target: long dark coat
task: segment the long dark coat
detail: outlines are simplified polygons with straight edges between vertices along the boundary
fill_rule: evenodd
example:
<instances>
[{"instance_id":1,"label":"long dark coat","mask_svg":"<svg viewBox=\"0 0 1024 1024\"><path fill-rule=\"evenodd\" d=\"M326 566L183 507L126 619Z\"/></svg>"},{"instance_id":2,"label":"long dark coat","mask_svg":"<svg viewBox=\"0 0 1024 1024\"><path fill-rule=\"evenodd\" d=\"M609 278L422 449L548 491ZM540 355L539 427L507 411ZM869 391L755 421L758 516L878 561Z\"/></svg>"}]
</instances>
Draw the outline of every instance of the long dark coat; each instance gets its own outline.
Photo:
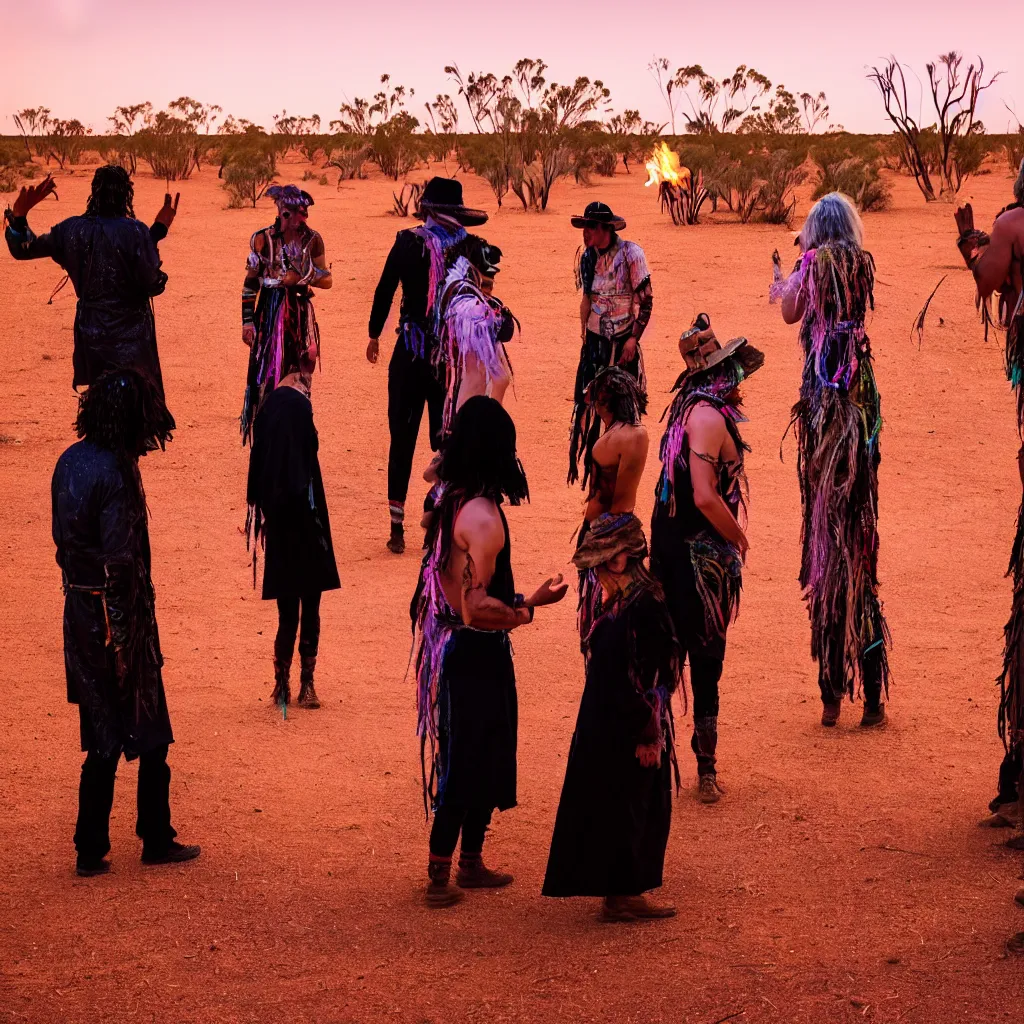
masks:
<instances>
[{"instance_id":1,"label":"long dark coat","mask_svg":"<svg viewBox=\"0 0 1024 1024\"><path fill-rule=\"evenodd\" d=\"M654 606L660 600L649 591L630 603L618 616L607 615L597 621L590 639L586 681L569 755L542 894L551 897L637 895L660 886L671 817L671 762L666 752L657 768L643 768L636 755L637 744L655 739L662 725L652 719L652 708L630 676L630 659L635 657L642 687L649 687L658 673L663 682L671 678L674 640L670 628L666 633L664 609Z\"/></svg>"},{"instance_id":2,"label":"long dark coat","mask_svg":"<svg viewBox=\"0 0 1024 1024\"><path fill-rule=\"evenodd\" d=\"M75 216L60 222L43 236L34 236L23 218L15 218L5 232L10 253L18 260L51 258L67 272L78 298L74 328L74 387L89 386L108 369L134 369L150 377L163 392L151 298L162 293L168 278L162 270L157 244L166 234L166 228L159 224L149 228L137 220L126 217Z\"/></svg>"},{"instance_id":3,"label":"long dark coat","mask_svg":"<svg viewBox=\"0 0 1024 1024\"><path fill-rule=\"evenodd\" d=\"M338 589L340 585L333 548L327 505L318 457L318 436L314 425L311 401L296 389L287 385L277 387L265 400L255 420L248 479L248 501L255 526L256 543L264 543L265 557L262 599L300 598L309 593Z\"/></svg>"},{"instance_id":4,"label":"long dark coat","mask_svg":"<svg viewBox=\"0 0 1024 1024\"><path fill-rule=\"evenodd\" d=\"M52 530L65 588L64 641L68 702L80 705L81 748L109 758L122 751L128 759L173 742L161 674L162 663L150 571L150 548L144 500L134 467L123 467L113 453L82 440L68 448L59 459L52 478ZM115 649L124 649L128 662L127 677L119 683L115 666Z\"/></svg>"}]
</instances>

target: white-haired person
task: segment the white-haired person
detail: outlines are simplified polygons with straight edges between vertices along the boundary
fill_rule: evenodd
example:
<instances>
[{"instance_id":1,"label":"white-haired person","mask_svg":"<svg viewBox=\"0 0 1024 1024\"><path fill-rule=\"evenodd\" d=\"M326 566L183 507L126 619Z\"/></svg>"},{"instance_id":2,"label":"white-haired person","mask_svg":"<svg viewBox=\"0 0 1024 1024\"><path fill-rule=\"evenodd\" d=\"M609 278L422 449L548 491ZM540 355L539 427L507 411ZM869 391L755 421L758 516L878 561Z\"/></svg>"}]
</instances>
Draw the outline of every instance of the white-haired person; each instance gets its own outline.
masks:
<instances>
[{"instance_id":1,"label":"white-haired person","mask_svg":"<svg viewBox=\"0 0 1024 1024\"><path fill-rule=\"evenodd\" d=\"M886 721L882 690L888 691L889 635L878 593L878 477L881 412L864 317L873 306L874 259L863 247L863 227L854 205L846 196L831 192L813 206L797 239L801 252L791 276L782 278L778 253L774 253L775 277L770 298L781 303L783 319L790 324L801 322L800 339L805 356L800 395L791 414L799 449L798 468L803 510L801 583L811 619L811 656L818 664L824 727L837 725L844 696L864 695L862 726L878 726Z\"/></svg>"}]
</instances>

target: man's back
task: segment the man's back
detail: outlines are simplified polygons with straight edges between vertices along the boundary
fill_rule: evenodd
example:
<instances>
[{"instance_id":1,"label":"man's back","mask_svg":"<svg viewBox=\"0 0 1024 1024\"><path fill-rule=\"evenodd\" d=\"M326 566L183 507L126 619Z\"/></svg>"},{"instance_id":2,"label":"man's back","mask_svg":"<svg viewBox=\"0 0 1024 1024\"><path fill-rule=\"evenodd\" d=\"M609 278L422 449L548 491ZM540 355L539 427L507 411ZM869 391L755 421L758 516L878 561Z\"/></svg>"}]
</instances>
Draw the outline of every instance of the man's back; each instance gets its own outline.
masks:
<instances>
[{"instance_id":1,"label":"man's back","mask_svg":"<svg viewBox=\"0 0 1024 1024\"><path fill-rule=\"evenodd\" d=\"M633 512L637 493L645 466L649 445L648 432L642 424L634 425L619 423L613 425L595 443L592 454L594 479L585 517L590 521L605 512L620 513Z\"/></svg>"}]
</instances>

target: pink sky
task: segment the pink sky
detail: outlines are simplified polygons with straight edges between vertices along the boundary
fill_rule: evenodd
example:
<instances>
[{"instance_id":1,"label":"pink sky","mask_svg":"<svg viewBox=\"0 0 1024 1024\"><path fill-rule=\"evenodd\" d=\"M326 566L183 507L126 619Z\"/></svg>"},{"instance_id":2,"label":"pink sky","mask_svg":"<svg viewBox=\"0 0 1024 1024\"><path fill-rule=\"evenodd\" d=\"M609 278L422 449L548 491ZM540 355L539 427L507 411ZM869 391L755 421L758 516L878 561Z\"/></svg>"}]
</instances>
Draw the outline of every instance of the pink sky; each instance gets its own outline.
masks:
<instances>
[{"instance_id":1,"label":"pink sky","mask_svg":"<svg viewBox=\"0 0 1024 1024\"><path fill-rule=\"evenodd\" d=\"M980 113L991 131L1005 131L1010 120L1004 100L1024 115L1019 2L997 0L983 6L984 17L971 15L972 6L945 0L915 3L874 0L835 4L802 0L695 4L652 0L643 16L630 0L517 0L515 4L367 0L303 4L248 0L34 0L4 14L5 58L0 64L1 132L15 131L8 112L28 106L47 105L55 116L80 119L99 131L116 105L150 100L159 108L182 93L223 106L225 112L271 127L273 113L320 114L325 126L346 98L371 95L382 72L417 91L409 109L419 115L424 100L454 89L442 70L450 62L468 70L508 71L519 56L542 57L549 65L548 80L567 81L582 73L603 80L611 89L614 109L637 108L652 121L668 119L646 65L655 54L669 58L673 68L697 62L720 78L744 62L795 92L825 90L835 119L854 132L888 130L875 89L865 78L865 66L883 60L891 51L923 77L925 61L950 48L984 56L987 68L1007 72L988 95Z\"/></svg>"}]
</instances>

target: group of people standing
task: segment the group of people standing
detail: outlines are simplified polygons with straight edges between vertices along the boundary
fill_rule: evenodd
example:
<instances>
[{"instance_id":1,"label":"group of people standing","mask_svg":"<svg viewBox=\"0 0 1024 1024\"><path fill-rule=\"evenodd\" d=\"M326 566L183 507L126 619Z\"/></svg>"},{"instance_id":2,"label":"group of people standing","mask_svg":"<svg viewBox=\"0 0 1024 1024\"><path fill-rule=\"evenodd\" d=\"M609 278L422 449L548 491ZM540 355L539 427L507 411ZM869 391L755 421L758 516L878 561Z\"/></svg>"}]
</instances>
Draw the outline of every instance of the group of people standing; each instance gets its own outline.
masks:
<instances>
[{"instance_id":1,"label":"group of people standing","mask_svg":"<svg viewBox=\"0 0 1024 1024\"><path fill-rule=\"evenodd\" d=\"M551 845L544 895L601 897L603 920L621 921L672 915L643 895L661 884L674 781L679 785L672 703L689 664L694 707L691 739L702 802L718 802L717 722L728 627L738 613L747 547L742 384L763 365L764 355L741 336L722 345L704 313L680 335L681 368L661 441L650 546L634 507L648 457L647 394L641 341L653 309L652 279L642 248L621 236L626 222L601 202L571 220L584 233L579 265L581 348L573 393L568 478L587 495L573 560L578 573L578 625L586 678ZM426 901L450 907L465 889L505 886L513 876L486 868L481 853L493 812L516 804L517 700L510 633L567 594L567 582L554 575L528 596L515 591L506 511L530 497L512 419L501 403L513 373L506 349L519 323L493 291L502 251L466 229L483 226L487 214L464 206L459 181L435 177L422 194L419 227L398 232L374 295L366 356L374 364L394 296L402 288L401 310L388 375L388 549L405 551L405 510L418 432L426 405L434 459L423 475L432 485L423 513L424 555L411 606L425 807L432 815ZM140 456L168 442L175 424L164 402L151 301L166 285L157 249L178 208L168 196L151 229L135 220L128 173L113 165L96 171L87 211L36 238L25 216L54 190L52 178L22 191L6 218L8 247L17 259L51 257L66 270L77 292L74 386L84 388L76 427L80 438L59 460L53 483L54 537L65 590L65 655L70 699L80 707L83 765L77 840L79 874L108 871L107 823L118 757L140 757L138 829L146 862L180 861L200 853L175 841L168 805L170 725L162 685ZM881 408L864 321L873 305L874 265L853 203L835 192L814 204L797 239L801 255L787 278L777 252L771 293L787 323L799 323L805 370L793 414L803 512L801 584L810 616L825 728L837 725L844 698L863 694L862 727L884 724L890 639L878 593L878 478ZM321 345L311 296L333 284L322 237L307 225L312 196L291 184L268 189L279 215L251 238L242 295L242 338L251 351L241 419L242 444L250 444L247 532L254 554L265 549L263 597L278 601L273 700L286 710L295 641L302 661L298 706L319 708L314 682L321 594L339 587L310 396ZM958 212L959 244L984 300L998 290L1010 380L1020 396L1024 374L1024 165L1012 205L998 217L991 237L975 230L970 208ZM1008 628L999 730L1008 746L993 814L1009 822L1016 813L1024 723L1020 678L1024 637L1024 515L1013 551L1014 603Z\"/></svg>"}]
</instances>

